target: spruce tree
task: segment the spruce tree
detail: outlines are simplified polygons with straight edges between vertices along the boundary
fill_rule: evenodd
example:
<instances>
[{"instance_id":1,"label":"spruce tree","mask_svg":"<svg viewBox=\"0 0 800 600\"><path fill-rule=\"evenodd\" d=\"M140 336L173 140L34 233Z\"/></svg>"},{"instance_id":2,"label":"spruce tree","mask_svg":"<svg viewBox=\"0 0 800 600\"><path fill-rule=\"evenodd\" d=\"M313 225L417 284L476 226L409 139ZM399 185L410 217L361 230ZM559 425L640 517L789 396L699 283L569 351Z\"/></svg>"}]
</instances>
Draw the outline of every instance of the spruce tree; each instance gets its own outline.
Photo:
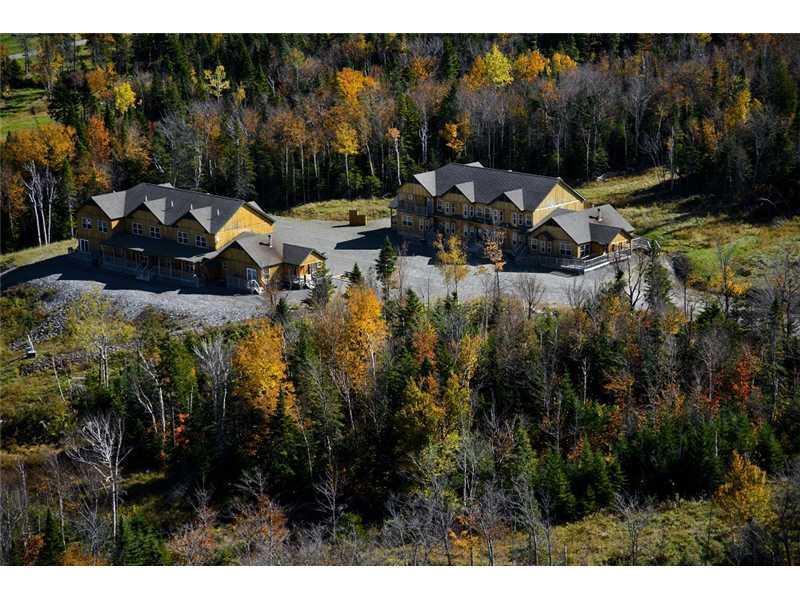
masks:
<instances>
[{"instance_id":1,"label":"spruce tree","mask_svg":"<svg viewBox=\"0 0 800 600\"><path fill-rule=\"evenodd\" d=\"M38 554L35 564L41 566L51 566L60 564L63 557L63 548L62 544L56 523L52 516L51 512L48 508L46 515L43 533L43 544Z\"/></svg>"},{"instance_id":2,"label":"spruce tree","mask_svg":"<svg viewBox=\"0 0 800 600\"><path fill-rule=\"evenodd\" d=\"M388 291L391 281L391 277L395 270L395 266L397 258L397 252L387 235L385 239L378 258L376 261L376 270L378 277L384 288L384 295L388 295Z\"/></svg>"},{"instance_id":3,"label":"spruce tree","mask_svg":"<svg viewBox=\"0 0 800 600\"><path fill-rule=\"evenodd\" d=\"M330 299L334 292L334 286L332 276L324 262L322 266L314 273L312 278L314 286L307 298L302 302L313 309L321 309L325 307Z\"/></svg>"},{"instance_id":4,"label":"spruce tree","mask_svg":"<svg viewBox=\"0 0 800 600\"><path fill-rule=\"evenodd\" d=\"M364 282L363 276L358 263L354 263L352 270L346 273L346 277L352 286L362 285Z\"/></svg>"}]
</instances>

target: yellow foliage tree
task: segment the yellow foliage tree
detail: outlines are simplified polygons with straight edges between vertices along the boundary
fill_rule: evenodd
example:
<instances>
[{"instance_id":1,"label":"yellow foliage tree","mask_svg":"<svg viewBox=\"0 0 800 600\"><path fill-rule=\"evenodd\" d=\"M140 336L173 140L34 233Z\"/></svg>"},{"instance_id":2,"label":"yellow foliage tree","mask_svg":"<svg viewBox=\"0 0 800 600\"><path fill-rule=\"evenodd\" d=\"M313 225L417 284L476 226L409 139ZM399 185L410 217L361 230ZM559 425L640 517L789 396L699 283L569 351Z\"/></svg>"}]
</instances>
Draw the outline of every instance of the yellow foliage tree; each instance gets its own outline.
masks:
<instances>
[{"instance_id":1,"label":"yellow foliage tree","mask_svg":"<svg viewBox=\"0 0 800 600\"><path fill-rule=\"evenodd\" d=\"M18 166L22 166L30 162L56 170L61 168L65 160L72 158L75 151L75 130L71 127L56 123L48 123L36 128L20 130L9 137L6 156L8 160Z\"/></svg>"},{"instance_id":2,"label":"yellow foliage tree","mask_svg":"<svg viewBox=\"0 0 800 600\"><path fill-rule=\"evenodd\" d=\"M439 234L433 244L436 251L437 266L441 273L446 285L449 295L451 287L454 287L456 297L458 293L458 283L467 276L469 271L466 262L466 256L460 236L456 235L451 235L446 238Z\"/></svg>"},{"instance_id":3,"label":"yellow foliage tree","mask_svg":"<svg viewBox=\"0 0 800 600\"><path fill-rule=\"evenodd\" d=\"M494 43L492 47L485 57L485 63L486 75L490 83L497 87L503 87L508 85L513 82L512 65L507 56Z\"/></svg>"},{"instance_id":4,"label":"yellow foliage tree","mask_svg":"<svg viewBox=\"0 0 800 600\"><path fill-rule=\"evenodd\" d=\"M287 366L284 357L282 327L267 321L262 321L256 325L244 339L237 345L233 357L233 364L237 374L236 389L239 396L248 399L252 405L264 412L268 416L274 413L281 390L283 390L287 413L295 417L293 390L290 382L287 377Z\"/></svg>"},{"instance_id":5,"label":"yellow foliage tree","mask_svg":"<svg viewBox=\"0 0 800 600\"><path fill-rule=\"evenodd\" d=\"M714 499L724 518L733 526L741 526L754 520L764 520L769 517L771 496L765 472L734 451L730 470L725 482L716 491Z\"/></svg>"},{"instance_id":6,"label":"yellow foliage tree","mask_svg":"<svg viewBox=\"0 0 800 600\"><path fill-rule=\"evenodd\" d=\"M122 82L114 87L114 102L116 110L121 114L126 114L130 108L134 107L136 100L136 95L129 82Z\"/></svg>"},{"instance_id":7,"label":"yellow foliage tree","mask_svg":"<svg viewBox=\"0 0 800 600\"><path fill-rule=\"evenodd\" d=\"M577 68L577 63L568 55L556 52L552 55L550 63L553 73L556 75L564 74Z\"/></svg>"},{"instance_id":8,"label":"yellow foliage tree","mask_svg":"<svg viewBox=\"0 0 800 600\"><path fill-rule=\"evenodd\" d=\"M456 123L447 122L440 133L445 142L445 144L453 153L453 158L459 158L463 152L465 147L465 141L459 137L459 125Z\"/></svg>"},{"instance_id":9,"label":"yellow foliage tree","mask_svg":"<svg viewBox=\"0 0 800 600\"><path fill-rule=\"evenodd\" d=\"M537 50L532 50L519 55L514 62L513 71L517 79L525 81L529 83L535 81L549 66L549 60Z\"/></svg>"},{"instance_id":10,"label":"yellow foliage tree","mask_svg":"<svg viewBox=\"0 0 800 600\"><path fill-rule=\"evenodd\" d=\"M340 121L337 125L334 132L333 147L334 151L343 155L345 160L346 180L349 189L349 166L348 157L358 152L358 134L354 127L346 121Z\"/></svg>"},{"instance_id":11,"label":"yellow foliage tree","mask_svg":"<svg viewBox=\"0 0 800 600\"><path fill-rule=\"evenodd\" d=\"M226 78L226 73L223 65L217 65L214 71L208 70L204 70L203 73L206 87L211 95L218 99L220 98L224 91L230 89L230 83Z\"/></svg>"},{"instance_id":12,"label":"yellow foliage tree","mask_svg":"<svg viewBox=\"0 0 800 600\"><path fill-rule=\"evenodd\" d=\"M360 102L359 97L362 92L367 89L373 89L378 86L378 82L373 77L366 75L359 71L349 68L344 68L337 73L337 85L340 93L347 104L352 107L357 106Z\"/></svg>"},{"instance_id":13,"label":"yellow foliage tree","mask_svg":"<svg viewBox=\"0 0 800 600\"><path fill-rule=\"evenodd\" d=\"M364 286L354 286L349 289L346 299L346 310L340 338L334 349L335 359L342 370L347 374L351 387L358 392L365 392L369 382L368 374L375 371L377 354L387 335L386 325L382 315L381 303L373 290Z\"/></svg>"}]
</instances>

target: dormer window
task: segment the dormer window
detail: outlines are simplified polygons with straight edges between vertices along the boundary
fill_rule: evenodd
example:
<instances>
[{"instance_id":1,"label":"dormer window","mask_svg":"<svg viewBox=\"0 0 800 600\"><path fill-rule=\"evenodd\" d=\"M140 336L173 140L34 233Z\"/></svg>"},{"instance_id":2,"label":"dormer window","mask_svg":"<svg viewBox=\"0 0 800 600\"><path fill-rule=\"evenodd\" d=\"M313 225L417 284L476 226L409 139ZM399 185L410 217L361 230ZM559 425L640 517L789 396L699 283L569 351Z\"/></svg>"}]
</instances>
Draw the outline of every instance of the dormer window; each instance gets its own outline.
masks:
<instances>
[{"instance_id":1,"label":"dormer window","mask_svg":"<svg viewBox=\"0 0 800 600\"><path fill-rule=\"evenodd\" d=\"M160 227L151 225L149 230L150 232L150 237L156 239L160 239L161 237L161 232Z\"/></svg>"}]
</instances>

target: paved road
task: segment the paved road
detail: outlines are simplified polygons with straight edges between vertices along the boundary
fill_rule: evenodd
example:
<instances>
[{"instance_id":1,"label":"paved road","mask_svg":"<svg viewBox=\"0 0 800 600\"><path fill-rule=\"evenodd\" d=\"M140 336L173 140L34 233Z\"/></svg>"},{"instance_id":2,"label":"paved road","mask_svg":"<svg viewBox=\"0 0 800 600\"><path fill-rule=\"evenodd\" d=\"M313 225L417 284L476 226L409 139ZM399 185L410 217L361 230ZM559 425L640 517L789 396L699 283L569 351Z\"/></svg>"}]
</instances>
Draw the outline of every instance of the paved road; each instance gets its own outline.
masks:
<instances>
[{"instance_id":1,"label":"paved road","mask_svg":"<svg viewBox=\"0 0 800 600\"><path fill-rule=\"evenodd\" d=\"M172 284L138 282L130 277L98 269L88 269L68 256L60 256L9 271L0 276L0 290L24 282L56 288L56 295L47 307L56 313L66 303L81 293L91 290L101 290L115 301L129 317L135 317L147 306L154 306L178 317L187 324L216 324L250 318L266 312L265 301L258 296L230 293L221 289L213 291L177 288ZM385 237L392 236L388 219L375 220L362 227L352 227L340 222L301 220L275 216L275 235L286 242L312 246L327 255L329 267L339 288L346 285L343 275L357 262L366 275L374 265ZM414 289L424 301L445 296L446 290L440 275L429 256L414 254L405 258L406 284ZM614 276L611 268L596 270L582 276L573 276L558 272L536 273L545 287L544 302L552 304L567 304L568 290L577 283L589 288ZM470 266L470 276L459 285L459 298L466 299L482 294L488 275L479 273L480 266ZM522 273L504 272L500 274L502 288L513 292L514 282ZM289 303L297 304L309 294L305 289L286 292Z\"/></svg>"}]
</instances>

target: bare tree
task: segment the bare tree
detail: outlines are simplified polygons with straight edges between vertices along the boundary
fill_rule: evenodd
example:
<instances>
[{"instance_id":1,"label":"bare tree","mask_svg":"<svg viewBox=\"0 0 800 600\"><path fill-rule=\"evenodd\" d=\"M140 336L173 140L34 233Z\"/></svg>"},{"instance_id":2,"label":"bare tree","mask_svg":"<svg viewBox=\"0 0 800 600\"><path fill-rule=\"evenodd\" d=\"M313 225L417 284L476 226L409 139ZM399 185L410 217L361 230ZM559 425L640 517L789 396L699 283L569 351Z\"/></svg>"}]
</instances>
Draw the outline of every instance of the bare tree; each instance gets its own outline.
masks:
<instances>
[{"instance_id":1,"label":"bare tree","mask_svg":"<svg viewBox=\"0 0 800 600\"><path fill-rule=\"evenodd\" d=\"M217 438L218 450L224 442L225 423L227 408L227 400L232 370L232 351L221 334L216 334L211 337L201 341L197 348L195 348L195 353L199 360L199 368L206 378L211 396L217 432Z\"/></svg>"},{"instance_id":2,"label":"bare tree","mask_svg":"<svg viewBox=\"0 0 800 600\"><path fill-rule=\"evenodd\" d=\"M638 304L644 291L644 286L646 266L642 256L636 252L630 251L629 253L623 250L616 250L614 257L614 264L617 272L617 276L622 280L624 292L628 300L630 309L633 310Z\"/></svg>"},{"instance_id":3,"label":"bare tree","mask_svg":"<svg viewBox=\"0 0 800 600\"><path fill-rule=\"evenodd\" d=\"M111 500L112 510L112 536L116 540L118 516L118 507L121 489L122 478L121 467L130 450L123 448L123 442L124 430L122 418L111 414L107 414L88 418L77 432L74 442L67 450L67 455L75 461L86 465L95 471L100 478L101 483L108 492Z\"/></svg>"},{"instance_id":4,"label":"bare tree","mask_svg":"<svg viewBox=\"0 0 800 600\"><path fill-rule=\"evenodd\" d=\"M629 562L633 566L638 565L641 535L650 523L654 514L653 506L648 499L641 499L636 495L616 494L613 504L614 508L621 518L628 537Z\"/></svg>"},{"instance_id":5,"label":"bare tree","mask_svg":"<svg viewBox=\"0 0 800 600\"><path fill-rule=\"evenodd\" d=\"M527 318L530 319L541 304L545 293L545 287L538 277L532 274L524 274L517 278L514 286L517 293L525 304L527 311Z\"/></svg>"},{"instance_id":6,"label":"bare tree","mask_svg":"<svg viewBox=\"0 0 800 600\"><path fill-rule=\"evenodd\" d=\"M539 565L539 533L550 529L550 522L546 522L541 510L536 488L531 478L521 475L514 480L510 501L513 512L513 517L516 523L521 526L527 537L528 561L534 565Z\"/></svg>"},{"instance_id":7,"label":"bare tree","mask_svg":"<svg viewBox=\"0 0 800 600\"><path fill-rule=\"evenodd\" d=\"M39 246L51 243L52 215L53 205L55 203L58 180L48 166L41 169L32 160L24 166L28 174L28 178L23 179L27 197L32 209L36 225L37 237Z\"/></svg>"},{"instance_id":8,"label":"bare tree","mask_svg":"<svg viewBox=\"0 0 800 600\"><path fill-rule=\"evenodd\" d=\"M315 486L315 490L319 496L318 505L320 510L326 514L330 528L330 535L334 544L337 540L338 522L339 518L344 510L345 506L341 501L341 473L335 468L331 467L326 472L324 479Z\"/></svg>"},{"instance_id":9,"label":"bare tree","mask_svg":"<svg viewBox=\"0 0 800 600\"><path fill-rule=\"evenodd\" d=\"M508 498L500 488L491 483L486 485L478 499L475 523L486 544L487 550L487 556L490 566L495 566L495 543L505 530L508 519Z\"/></svg>"}]
</instances>

